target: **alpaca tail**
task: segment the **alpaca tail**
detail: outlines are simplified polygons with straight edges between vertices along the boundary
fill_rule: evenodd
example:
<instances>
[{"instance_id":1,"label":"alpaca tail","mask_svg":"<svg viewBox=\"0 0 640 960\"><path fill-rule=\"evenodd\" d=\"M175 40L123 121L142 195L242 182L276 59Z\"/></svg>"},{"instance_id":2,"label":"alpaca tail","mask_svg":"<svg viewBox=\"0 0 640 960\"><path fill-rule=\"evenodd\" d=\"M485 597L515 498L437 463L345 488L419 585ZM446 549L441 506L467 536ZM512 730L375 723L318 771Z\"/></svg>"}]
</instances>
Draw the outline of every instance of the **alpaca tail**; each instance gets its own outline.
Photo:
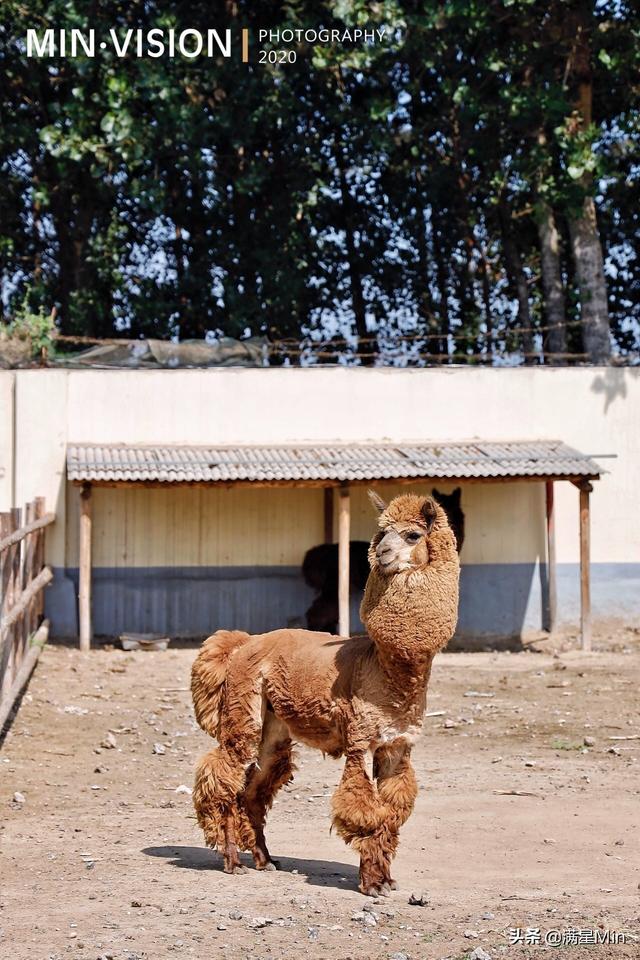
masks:
<instances>
[{"instance_id":1,"label":"alpaca tail","mask_svg":"<svg viewBox=\"0 0 640 960\"><path fill-rule=\"evenodd\" d=\"M192 667L191 687L196 719L202 729L212 737L218 737L221 713L224 702L225 684L229 659L234 651L248 640L250 635L242 631L234 631L220 630L204 642Z\"/></svg>"}]
</instances>

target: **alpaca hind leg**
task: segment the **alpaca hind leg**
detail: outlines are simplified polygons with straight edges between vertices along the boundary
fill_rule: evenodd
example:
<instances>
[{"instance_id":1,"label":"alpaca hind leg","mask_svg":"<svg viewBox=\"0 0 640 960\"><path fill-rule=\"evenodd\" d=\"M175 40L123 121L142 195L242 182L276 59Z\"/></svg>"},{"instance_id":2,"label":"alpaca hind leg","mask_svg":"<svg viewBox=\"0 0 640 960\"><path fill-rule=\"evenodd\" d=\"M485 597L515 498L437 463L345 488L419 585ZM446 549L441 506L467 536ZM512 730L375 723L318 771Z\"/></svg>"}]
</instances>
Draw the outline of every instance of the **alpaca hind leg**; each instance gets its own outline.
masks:
<instances>
[{"instance_id":1,"label":"alpaca hind leg","mask_svg":"<svg viewBox=\"0 0 640 960\"><path fill-rule=\"evenodd\" d=\"M203 830L207 846L217 848L223 855L225 873L246 873L246 868L241 864L238 852L239 827L241 819L236 797L244 785L244 769L242 764L238 764L233 756L228 754L223 748L219 747L205 755L198 764L193 795L194 806L199 824Z\"/></svg>"},{"instance_id":2,"label":"alpaca hind leg","mask_svg":"<svg viewBox=\"0 0 640 960\"><path fill-rule=\"evenodd\" d=\"M379 839L383 853L385 882L393 890L397 886L390 873L391 863L398 847L400 827L405 823L412 811L417 794L417 784L415 774L410 761L411 748L405 741L399 740L376 749L374 756L373 773L377 781L378 795L389 811L389 815Z\"/></svg>"},{"instance_id":3,"label":"alpaca hind leg","mask_svg":"<svg viewBox=\"0 0 640 960\"><path fill-rule=\"evenodd\" d=\"M223 855L225 872L233 873L247 872L240 862L239 850L252 850L255 844L255 836L244 807L243 797L248 774L258 757L263 717L263 700L258 678L244 672L234 676L228 675L224 711L219 732L220 746L205 756L198 765L193 798L198 820L205 833L205 841L210 846L217 847Z\"/></svg>"},{"instance_id":4,"label":"alpaca hind leg","mask_svg":"<svg viewBox=\"0 0 640 960\"><path fill-rule=\"evenodd\" d=\"M333 823L338 833L346 843L353 845L360 855L360 878L359 887L362 893L372 896L387 895L391 892L387 882L388 868L386 852L386 823L388 812L386 806L380 799L376 787L366 772L364 750L348 755L341 781L332 801Z\"/></svg>"},{"instance_id":5,"label":"alpaca hind leg","mask_svg":"<svg viewBox=\"0 0 640 960\"><path fill-rule=\"evenodd\" d=\"M264 834L266 815L278 790L292 779L293 771L292 756L292 743L287 726L268 710L265 717L259 754L257 764L251 769L243 799L243 805L255 837L255 841L252 851L256 868L260 870L273 870L279 867L278 862L272 859L268 850Z\"/></svg>"}]
</instances>

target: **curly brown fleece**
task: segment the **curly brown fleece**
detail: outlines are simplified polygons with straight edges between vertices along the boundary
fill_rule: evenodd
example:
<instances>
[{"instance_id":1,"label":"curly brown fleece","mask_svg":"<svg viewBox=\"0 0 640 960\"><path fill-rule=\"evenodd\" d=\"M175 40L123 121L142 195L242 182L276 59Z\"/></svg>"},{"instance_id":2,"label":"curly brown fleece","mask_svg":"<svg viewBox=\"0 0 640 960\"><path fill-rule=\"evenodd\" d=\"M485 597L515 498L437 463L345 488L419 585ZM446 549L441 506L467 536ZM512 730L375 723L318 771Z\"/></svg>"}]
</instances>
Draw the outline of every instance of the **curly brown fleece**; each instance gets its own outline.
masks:
<instances>
[{"instance_id":1,"label":"curly brown fleece","mask_svg":"<svg viewBox=\"0 0 640 960\"><path fill-rule=\"evenodd\" d=\"M397 848L399 829L411 813L418 788L410 761L411 746L421 728L432 659L453 635L457 614L459 564L455 541L443 510L430 498L403 494L386 507L380 502L379 532L372 540L369 557L371 570L360 613L370 636L340 639L329 634L285 629L254 636L237 631L220 631L204 642L192 668L192 690L197 721L219 744L198 763L193 801L207 844L222 850L226 872L243 872L238 850L251 850L257 869L275 869L263 836L266 816L277 790L293 776L291 749L296 740L336 757L346 756L342 779L332 801L333 821L338 833L360 852L360 889L369 895L386 894L394 884L389 870ZM401 572L386 573L378 557L386 534L416 546L402 546L411 557ZM364 765L368 750L374 754L373 780Z\"/></svg>"}]
</instances>

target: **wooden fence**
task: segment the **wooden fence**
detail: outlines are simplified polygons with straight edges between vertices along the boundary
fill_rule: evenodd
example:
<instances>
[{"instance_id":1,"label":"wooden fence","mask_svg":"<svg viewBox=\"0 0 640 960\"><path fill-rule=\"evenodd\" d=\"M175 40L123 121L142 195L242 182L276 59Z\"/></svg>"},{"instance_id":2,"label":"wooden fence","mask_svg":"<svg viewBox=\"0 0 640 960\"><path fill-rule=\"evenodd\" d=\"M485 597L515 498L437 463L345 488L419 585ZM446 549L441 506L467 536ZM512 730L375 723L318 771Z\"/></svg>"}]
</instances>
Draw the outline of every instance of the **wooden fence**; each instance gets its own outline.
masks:
<instances>
[{"instance_id":1,"label":"wooden fence","mask_svg":"<svg viewBox=\"0 0 640 960\"><path fill-rule=\"evenodd\" d=\"M0 732L17 697L28 679L48 636L48 621L43 621L44 600L42 589L52 580L52 570L44 564L44 544L45 528L55 520L55 513L45 513L44 498L35 498L24 510L16 509L0 514Z\"/></svg>"}]
</instances>

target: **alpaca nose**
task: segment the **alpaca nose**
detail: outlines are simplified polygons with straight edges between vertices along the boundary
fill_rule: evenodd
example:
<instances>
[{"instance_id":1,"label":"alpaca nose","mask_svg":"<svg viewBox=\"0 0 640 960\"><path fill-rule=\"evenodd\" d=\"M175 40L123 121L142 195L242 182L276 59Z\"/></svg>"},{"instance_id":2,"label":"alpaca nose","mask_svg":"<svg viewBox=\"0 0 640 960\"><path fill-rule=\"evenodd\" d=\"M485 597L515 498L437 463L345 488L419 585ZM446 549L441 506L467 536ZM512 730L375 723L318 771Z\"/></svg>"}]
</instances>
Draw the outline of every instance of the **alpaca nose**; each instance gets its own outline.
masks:
<instances>
[{"instance_id":1,"label":"alpaca nose","mask_svg":"<svg viewBox=\"0 0 640 960\"><path fill-rule=\"evenodd\" d=\"M393 552L392 548L388 544L384 544L382 541L378 546L376 550L376 554L379 560L383 561L391 559Z\"/></svg>"}]
</instances>

